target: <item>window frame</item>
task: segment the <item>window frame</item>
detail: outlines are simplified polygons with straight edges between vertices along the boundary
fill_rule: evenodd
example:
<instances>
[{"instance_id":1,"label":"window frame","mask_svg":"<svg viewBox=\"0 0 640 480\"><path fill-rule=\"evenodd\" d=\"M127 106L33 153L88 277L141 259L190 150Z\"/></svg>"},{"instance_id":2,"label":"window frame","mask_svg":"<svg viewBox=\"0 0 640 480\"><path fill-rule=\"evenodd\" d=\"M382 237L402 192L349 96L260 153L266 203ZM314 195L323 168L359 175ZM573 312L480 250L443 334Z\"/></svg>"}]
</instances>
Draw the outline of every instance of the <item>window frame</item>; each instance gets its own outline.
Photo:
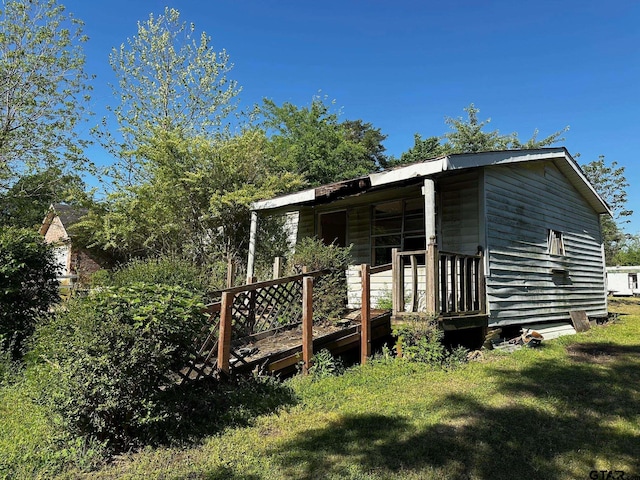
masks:
<instances>
[{"instance_id":1,"label":"window frame","mask_svg":"<svg viewBox=\"0 0 640 480\"><path fill-rule=\"evenodd\" d=\"M549 255L560 256L562 257L566 256L566 250L564 240L564 233L561 231L552 229L548 229L547 240L547 252Z\"/></svg>"}]
</instances>

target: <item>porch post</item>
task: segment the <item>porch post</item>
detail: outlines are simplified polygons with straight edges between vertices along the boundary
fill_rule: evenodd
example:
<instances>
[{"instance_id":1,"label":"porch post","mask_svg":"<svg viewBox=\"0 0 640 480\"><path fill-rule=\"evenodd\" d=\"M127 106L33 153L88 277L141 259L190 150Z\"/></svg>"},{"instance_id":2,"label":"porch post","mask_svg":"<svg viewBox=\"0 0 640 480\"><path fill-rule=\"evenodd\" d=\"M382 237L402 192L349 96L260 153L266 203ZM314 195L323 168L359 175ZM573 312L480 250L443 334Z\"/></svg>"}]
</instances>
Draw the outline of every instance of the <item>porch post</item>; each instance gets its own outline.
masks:
<instances>
[{"instance_id":1,"label":"porch post","mask_svg":"<svg viewBox=\"0 0 640 480\"><path fill-rule=\"evenodd\" d=\"M426 295L426 313L438 315L438 293L439 287L438 262L439 258L437 245L436 230L436 214L435 183L433 179L425 177L424 181L423 192L425 204L425 227L426 249L425 261L426 275L426 286L425 291Z\"/></svg>"},{"instance_id":2,"label":"porch post","mask_svg":"<svg viewBox=\"0 0 640 480\"><path fill-rule=\"evenodd\" d=\"M424 181L423 193L425 204L425 234L427 245L431 243L436 243L436 223L435 219L436 215L435 206L435 183L433 179L429 178L425 178Z\"/></svg>"},{"instance_id":3,"label":"porch post","mask_svg":"<svg viewBox=\"0 0 640 480\"><path fill-rule=\"evenodd\" d=\"M248 255L247 270L247 283L251 283L249 279L253 278L254 274L255 257L257 234L258 213L255 210L251 212L250 234L249 243Z\"/></svg>"}]
</instances>

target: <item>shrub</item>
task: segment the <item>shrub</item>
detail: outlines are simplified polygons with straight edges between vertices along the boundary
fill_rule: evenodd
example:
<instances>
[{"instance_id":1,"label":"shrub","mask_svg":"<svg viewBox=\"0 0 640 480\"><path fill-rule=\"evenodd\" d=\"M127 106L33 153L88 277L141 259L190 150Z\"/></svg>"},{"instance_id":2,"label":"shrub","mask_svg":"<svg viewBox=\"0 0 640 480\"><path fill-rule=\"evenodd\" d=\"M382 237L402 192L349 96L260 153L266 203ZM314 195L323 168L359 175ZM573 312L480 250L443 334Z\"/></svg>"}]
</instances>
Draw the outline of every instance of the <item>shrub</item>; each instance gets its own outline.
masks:
<instances>
[{"instance_id":1,"label":"shrub","mask_svg":"<svg viewBox=\"0 0 640 480\"><path fill-rule=\"evenodd\" d=\"M432 365L440 365L444 359L445 355L445 348L442 342L443 336L443 332L437 327L437 320L430 317L423 318L417 316L410 317L403 323L394 328L394 334L398 339L398 344L400 345L403 357Z\"/></svg>"},{"instance_id":2,"label":"shrub","mask_svg":"<svg viewBox=\"0 0 640 480\"><path fill-rule=\"evenodd\" d=\"M1 334L0 337L0 387L11 384L20 378L21 371L23 366L22 362L15 359L13 355L15 340L16 336L14 335L13 339L7 342ZM2 348L3 343L8 345L7 349Z\"/></svg>"},{"instance_id":3,"label":"shrub","mask_svg":"<svg viewBox=\"0 0 640 480\"><path fill-rule=\"evenodd\" d=\"M328 349L322 349L312 357L312 365L309 369L309 373L316 379L340 375L345 371L343 363L339 358L334 357Z\"/></svg>"},{"instance_id":4,"label":"shrub","mask_svg":"<svg viewBox=\"0 0 640 480\"><path fill-rule=\"evenodd\" d=\"M66 310L58 313L50 322L38 328L35 339L34 357L45 360L41 398L62 415L72 433L84 436L91 436L115 449L125 448L155 437L164 418L169 414L164 394L172 385L172 374L184 366L192 353L194 337L203 324L202 304L199 297L179 287L163 285L148 285L139 283L124 287L108 287L95 291L88 296L71 300Z\"/></svg>"},{"instance_id":5,"label":"shrub","mask_svg":"<svg viewBox=\"0 0 640 480\"><path fill-rule=\"evenodd\" d=\"M47 313L52 305L59 301L59 287L56 279L58 266L55 261L52 247L44 243L43 239L37 232L13 227L0 227L0 337L4 339L0 345L0 349L8 350L13 339L13 346L10 351L14 359L20 356L24 342L32 333L39 317Z\"/></svg>"},{"instance_id":6,"label":"shrub","mask_svg":"<svg viewBox=\"0 0 640 480\"><path fill-rule=\"evenodd\" d=\"M314 318L318 319L335 320L339 318L346 306L347 297L346 270L351 261L350 255L351 247L339 247L333 244L327 246L320 240L316 238L305 238L296 246L296 250L289 258L287 263L290 274L301 273L303 265L310 271L325 269L330 269L332 273L317 278L314 284Z\"/></svg>"},{"instance_id":7,"label":"shrub","mask_svg":"<svg viewBox=\"0 0 640 480\"><path fill-rule=\"evenodd\" d=\"M385 289L378 298L376 304L377 309L389 310L393 310L393 303L391 290Z\"/></svg>"},{"instance_id":8,"label":"shrub","mask_svg":"<svg viewBox=\"0 0 640 480\"><path fill-rule=\"evenodd\" d=\"M226 277L226 264L219 262L207 268L200 267L193 262L177 257L165 256L159 258L139 259L133 260L122 266L112 271L102 270L95 273L92 278L92 285L97 286L107 286L122 287L136 283L161 284L177 286L181 286L189 290L204 294L212 289L223 288Z\"/></svg>"},{"instance_id":9,"label":"shrub","mask_svg":"<svg viewBox=\"0 0 640 480\"><path fill-rule=\"evenodd\" d=\"M403 323L393 329L404 358L414 361L447 368L452 368L466 362L467 349L459 347L449 351L443 343L444 332L439 328L437 319L430 317L411 316Z\"/></svg>"}]
</instances>

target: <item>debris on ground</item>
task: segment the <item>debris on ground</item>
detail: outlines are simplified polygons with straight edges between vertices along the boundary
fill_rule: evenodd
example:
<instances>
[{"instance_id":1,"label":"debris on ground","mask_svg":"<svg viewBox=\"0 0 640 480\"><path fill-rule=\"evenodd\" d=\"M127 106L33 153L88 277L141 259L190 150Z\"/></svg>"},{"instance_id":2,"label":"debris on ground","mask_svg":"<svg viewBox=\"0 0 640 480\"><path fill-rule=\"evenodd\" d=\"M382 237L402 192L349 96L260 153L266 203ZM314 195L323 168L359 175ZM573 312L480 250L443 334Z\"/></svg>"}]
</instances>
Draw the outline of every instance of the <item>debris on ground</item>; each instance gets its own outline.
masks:
<instances>
[{"instance_id":1,"label":"debris on ground","mask_svg":"<svg viewBox=\"0 0 640 480\"><path fill-rule=\"evenodd\" d=\"M494 350L495 349L507 352L511 352L519 349L524 346L532 348L538 347L541 345L544 338L539 332L529 329L521 329L521 335L510 339L498 338L490 341Z\"/></svg>"},{"instance_id":2,"label":"debris on ground","mask_svg":"<svg viewBox=\"0 0 640 480\"><path fill-rule=\"evenodd\" d=\"M467 361L481 361L484 359L484 355L481 350L472 350L474 351L469 351L467 354Z\"/></svg>"}]
</instances>

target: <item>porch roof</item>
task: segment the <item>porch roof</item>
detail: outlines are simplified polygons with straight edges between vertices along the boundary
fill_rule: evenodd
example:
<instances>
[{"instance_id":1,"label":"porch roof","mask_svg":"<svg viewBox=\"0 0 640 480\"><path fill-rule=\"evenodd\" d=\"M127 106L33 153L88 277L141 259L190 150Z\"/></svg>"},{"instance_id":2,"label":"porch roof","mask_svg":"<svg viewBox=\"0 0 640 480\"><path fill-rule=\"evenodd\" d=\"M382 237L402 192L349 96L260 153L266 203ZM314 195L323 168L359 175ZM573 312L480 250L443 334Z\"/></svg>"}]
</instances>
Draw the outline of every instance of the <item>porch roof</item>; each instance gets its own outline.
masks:
<instances>
[{"instance_id":1,"label":"porch roof","mask_svg":"<svg viewBox=\"0 0 640 480\"><path fill-rule=\"evenodd\" d=\"M256 202L252 206L253 211L278 209L291 210L294 206L313 205L330 202L335 199L358 194L374 189L389 188L410 180L435 176L466 169L482 168L495 165L501 165L548 160L553 162L587 201L598 214L611 214L609 207L592 186L577 163L564 147L524 150L511 150L461 154L453 154L379 172L375 172L363 177L342 181Z\"/></svg>"}]
</instances>

